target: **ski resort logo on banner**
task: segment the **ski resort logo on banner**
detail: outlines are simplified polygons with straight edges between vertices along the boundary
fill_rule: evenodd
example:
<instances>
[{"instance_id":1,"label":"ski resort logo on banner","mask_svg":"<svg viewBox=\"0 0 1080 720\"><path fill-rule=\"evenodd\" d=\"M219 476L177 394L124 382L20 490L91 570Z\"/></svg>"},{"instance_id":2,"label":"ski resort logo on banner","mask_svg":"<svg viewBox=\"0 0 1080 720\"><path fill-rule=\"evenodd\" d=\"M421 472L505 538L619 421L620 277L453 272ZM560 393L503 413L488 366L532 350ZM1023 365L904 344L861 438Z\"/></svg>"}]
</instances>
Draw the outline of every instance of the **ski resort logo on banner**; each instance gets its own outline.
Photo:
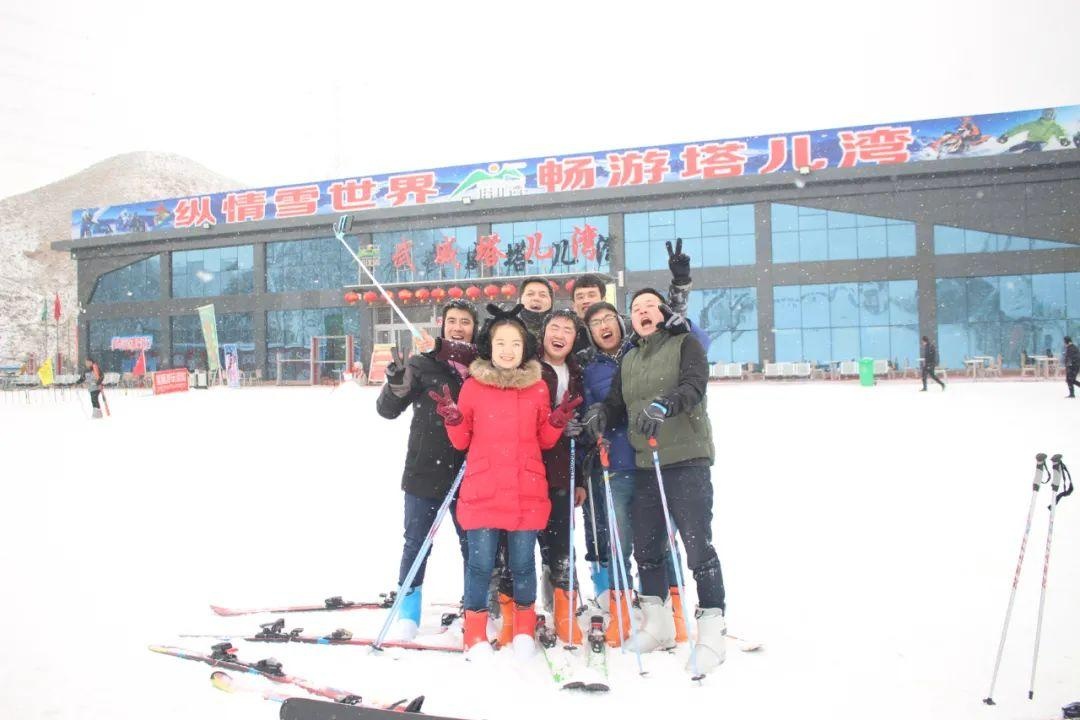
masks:
<instances>
[{"instance_id":1,"label":"ski resort logo on banner","mask_svg":"<svg viewBox=\"0 0 1080 720\"><path fill-rule=\"evenodd\" d=\"M1080 105L1069 106L750 137L704 141L519 160L391 174L360 176L281 187L272 187L75 210L71 216L71 239L225 225L268 220L363 212L369 210L596 189L642 186L782 173L805 173L832 168L851 168L1059 150L1080 144Z\"/></svg>"}]
</instances>

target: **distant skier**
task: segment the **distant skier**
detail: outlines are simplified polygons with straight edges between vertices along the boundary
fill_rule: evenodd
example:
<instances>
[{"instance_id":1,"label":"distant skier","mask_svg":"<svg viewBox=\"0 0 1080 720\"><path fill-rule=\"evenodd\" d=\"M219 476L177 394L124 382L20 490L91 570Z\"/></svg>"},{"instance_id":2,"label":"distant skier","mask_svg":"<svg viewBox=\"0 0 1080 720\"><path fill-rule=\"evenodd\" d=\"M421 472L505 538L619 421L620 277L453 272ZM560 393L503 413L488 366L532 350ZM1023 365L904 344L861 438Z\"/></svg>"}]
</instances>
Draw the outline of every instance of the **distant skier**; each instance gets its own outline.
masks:
<instances>
[{"instance_id":1,"label":"distant skier","mask_svg":"<svg viewBox=\"0 0 1080 720\"><path fill-rule=\"evenodd\" d=\"M922 383L922 387L921 391L927 391L927 379L931 378L940 385L943 391L945 388L945 383L936 376L935 371L938 361L938 354L936 346L925 335L921 337Z\"/></svg>"},{"instance_id":2,"label":"distant skier","mask_svg":"<svg viewBox=\"0 0 1080 720\"><path fill-rule=\"evenodd\" d=\"M1057 138L1061 146L1068 146L1070 142L1065 130L1055 121L1056 111L1052 108L1044 109L1039 119L1013 127L998 137L998 143L1006 143L1010 137L1026 131L1027 136L1025 141L1009 148L1007 152L1018 152L1039 151L1043 150L1046 143L1052 138Z\"/></svg>"},{"instance_id":3,"label":"distant skier","mask_svg":"<svg viewBox=\"0 0 1080 720\"><path fill-rule=\"evenodd\" d=\"M456 398L468 373L468 366L477 355L473 343L477 320L475 307L465 301L453 300L443 305L441 329L433 351L415 354L403 363L394 348L394 360L386 369L386 381L376 403L378 415L388 419L396 419L411 405L413 410L402 482L404 494L404 543L399 570L398 587L403 583L463 462L464 454L451 445L433 400L427 393L445 388ZM399 616L392 630L394 639L412 639L416 635L420 620L426 563L425 558L401 604ZM452 504L451 513L458 536L464 566L467 556L465 533L457 521L456 508Z\"/></svg>"},{"instance_id":4,"label":"distant skier","mask_svg":"<svg viewBox=\"0 0 1080 720\"><path fill-rule=\"evenodd\" d=\"M1065 347L1064 352L1064 363L1066 371L1066 380L1069 393L1067 398L1071 399L1075 398L1075 393L1074 388L1080 385L1077 381L1077 377L1080 372L1080 349L1072 341L1071 337L1065 335L1064 340Z\"/></svg>"},{"instance_id":5,"label":"distant skier","mask_svg":"<svg viewBox=\"0 0 1080 720\"><path fill-rule=\"evenodd\" d=\"M103 418L99 403L99 398L102 390L103 374L97 363L92 358L87 357L85 363L86 372L84 378L89 391L92 407L92 418L98 419Z\"/></svg>"},{"instance_id":6,"label":"distant skier","mask_svg":"<svg viewBox=\"0 0 1080 720\"><path fill-rule=\"evenodd\" d=\"M465 585L464 649L468 658L493 651L487 637L489 586L501 530L506 530L514 599L513 646L515 654L530 655L535 652L536 534L546 526L552 509L541 451L555 446L580 401L563 403L551 411L548 388L542 380L535 341L519 317L522 304L507 312L489 303L489 317L478 337L478 358L470 366L470 373L456 403L447 389L429 393L445 423L450 442L460 451L467 451L466 472L459 495L458 518L468 537L468 569Z\"/></svg>"}]
</instances>

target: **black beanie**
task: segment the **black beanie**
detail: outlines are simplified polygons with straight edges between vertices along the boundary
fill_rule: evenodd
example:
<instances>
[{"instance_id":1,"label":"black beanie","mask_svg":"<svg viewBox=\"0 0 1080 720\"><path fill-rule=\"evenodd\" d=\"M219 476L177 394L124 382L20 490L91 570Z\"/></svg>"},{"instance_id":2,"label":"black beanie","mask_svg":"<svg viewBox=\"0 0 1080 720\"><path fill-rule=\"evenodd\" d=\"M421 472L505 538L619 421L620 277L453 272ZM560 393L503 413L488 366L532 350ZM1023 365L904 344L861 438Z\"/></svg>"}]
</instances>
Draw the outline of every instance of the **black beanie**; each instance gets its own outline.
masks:
<instances>
[{"instance_id":1,"label":"black beanie","mask_svg":"<svg viewBox=\"0 0 1080 720\"><path fill-rule=\"evenodd\" d=\"M510 324L520 329L524 340L524 345L521 366L537 356L538 348L537 340L528 330L519 315L524 306L519 303L510 311L504 311L497 304L490 303L486 306L489 316L485 321L476 344L479 357L490 362L492 357L492 342L491 338L494 330L500 326Z\"/></svg>"},{"instance_id":2,"label":"black beanie","mask_svg":"<svg viewBox=\"0 0 1080 720\"><path fill-rule=\"evenodd\" d=\"M445 338L445 319L449 310L454 309L463 310L469 313L473 320L474 326L479 325L477 310L473 304L461 299L454 299L447 302L442 306L441 313L441 321L439 331L439 338ZM473 338L475 343L478 328L475 328Z\"/></svg>"}]
</instances>

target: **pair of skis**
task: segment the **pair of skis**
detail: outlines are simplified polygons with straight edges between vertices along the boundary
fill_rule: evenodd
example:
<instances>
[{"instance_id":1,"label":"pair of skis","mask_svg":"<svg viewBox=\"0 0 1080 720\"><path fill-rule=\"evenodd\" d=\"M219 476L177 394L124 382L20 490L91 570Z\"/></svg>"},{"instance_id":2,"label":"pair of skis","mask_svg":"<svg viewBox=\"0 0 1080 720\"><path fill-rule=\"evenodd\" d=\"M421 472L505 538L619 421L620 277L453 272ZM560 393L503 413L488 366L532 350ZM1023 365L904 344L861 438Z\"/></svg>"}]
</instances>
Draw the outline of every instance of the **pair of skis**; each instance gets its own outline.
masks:
<instances>
[{"instance_id":1,"label":"pair of skis","mask_svg":"<svg viewBox=\"0 0 1080 720\"><path fill-rule=\"evenodd\" d=\"M215 688L231 694L242 693L254 693L269 701L281 703L282 707L279 716L282 720L398 720L420 712L423 697L418 697L408 705L385 708L368 707L315 700L256 687L233 678L228 673L219 670L212 673L211 682ZM453 718L423 714L425 720L457 720Z\"/></svg>"}]
</instances>

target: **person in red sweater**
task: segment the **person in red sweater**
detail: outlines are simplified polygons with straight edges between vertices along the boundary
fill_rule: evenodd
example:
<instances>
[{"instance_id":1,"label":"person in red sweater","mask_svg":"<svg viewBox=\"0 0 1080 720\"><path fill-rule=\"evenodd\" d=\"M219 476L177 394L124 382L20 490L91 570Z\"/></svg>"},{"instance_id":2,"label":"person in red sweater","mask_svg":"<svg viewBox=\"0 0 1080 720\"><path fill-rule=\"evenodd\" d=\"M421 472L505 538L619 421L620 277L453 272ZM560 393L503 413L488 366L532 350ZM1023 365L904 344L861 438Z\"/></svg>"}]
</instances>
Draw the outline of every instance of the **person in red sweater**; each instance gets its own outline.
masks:
<instances>
[{"instance_id":1,"label":"person in red sweater","mask_svg":"<svg viewBox=\"0 0 1080 720\"><path fill-rule=\"evenodd\" d=\"M446 387L442 394L431 391L453 447L466 452L466 469L457 501L457 519L467 535L468 557L464 602L465 612L464 643L467 658L493 652L487 636L489 582L494 565L500 531L507 530L509 563L513 579L515 654L530 655L535 652L536 598L535 552L537 532L546 527L551 508L542 450L553 448L582 399L576 398L551 409L548 388L542 380L534 340L518 316L523 306L519 305L507 313L494 304L487 305L490 316L478 339L478 357L470 366L470 376L463 385L456 404Z\"/></svg>"}]
</instances>

